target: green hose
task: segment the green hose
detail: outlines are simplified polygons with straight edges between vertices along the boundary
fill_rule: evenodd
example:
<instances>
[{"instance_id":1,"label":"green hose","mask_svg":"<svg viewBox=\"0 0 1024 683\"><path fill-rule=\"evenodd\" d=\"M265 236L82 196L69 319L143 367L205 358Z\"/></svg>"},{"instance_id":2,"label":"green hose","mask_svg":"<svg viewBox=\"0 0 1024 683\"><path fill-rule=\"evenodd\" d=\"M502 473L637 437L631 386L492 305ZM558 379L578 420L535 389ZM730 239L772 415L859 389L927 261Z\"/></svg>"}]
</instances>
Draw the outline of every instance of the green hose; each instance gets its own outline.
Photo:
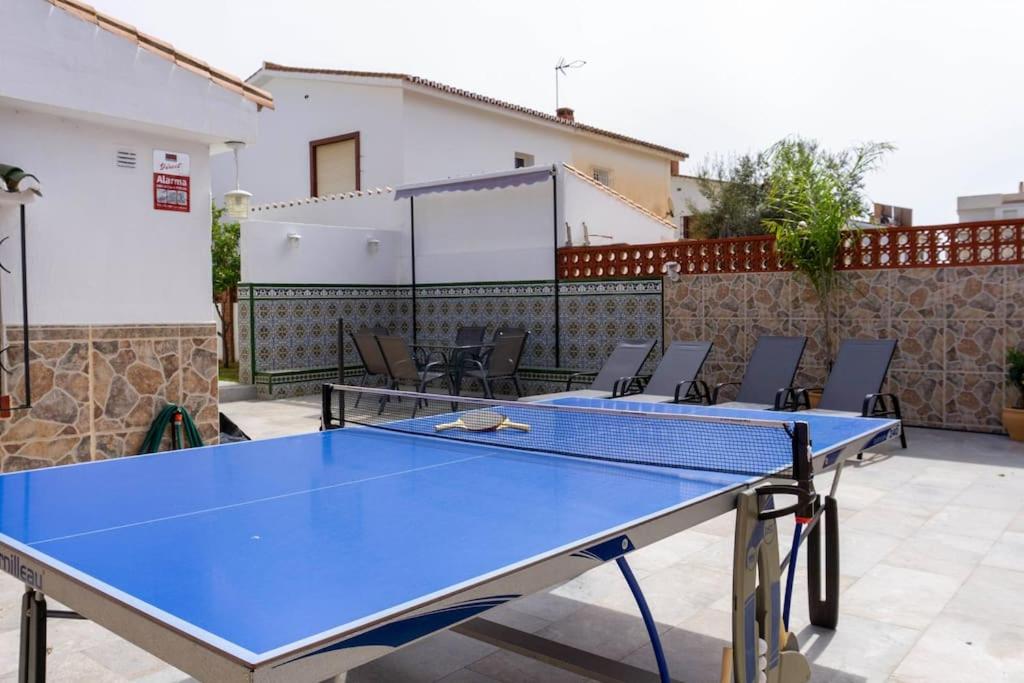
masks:
<instances>
[{"instance_id":1,"label":"green hose","mask_svg":"<svg viewBox=\"0 0 1024 683\"><path fill-rule=\"evenodd\" d=\"M189 443L189 447L203 446L203 440L192 418L186 409L175 404L168 404L161 411L152 424L146 436L141 449L142 454L154 453L158 452L164 434L169 424L172 426L171 440L173 451L183 447L183 439L182 430Z\"/></svg>"}]
</instances>

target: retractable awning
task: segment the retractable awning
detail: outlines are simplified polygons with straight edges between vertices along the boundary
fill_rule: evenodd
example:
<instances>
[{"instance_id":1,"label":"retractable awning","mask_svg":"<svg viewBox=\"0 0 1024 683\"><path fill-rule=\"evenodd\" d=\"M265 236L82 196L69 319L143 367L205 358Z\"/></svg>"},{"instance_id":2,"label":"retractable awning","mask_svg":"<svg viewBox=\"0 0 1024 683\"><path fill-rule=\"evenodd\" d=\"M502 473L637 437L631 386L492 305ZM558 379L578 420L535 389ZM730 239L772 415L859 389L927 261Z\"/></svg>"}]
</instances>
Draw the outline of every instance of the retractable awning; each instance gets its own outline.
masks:
<instances>
[{"instance_id":1,"label":"retractable awning","mask_svg":"<svg viewBox=\"0 0 1024 683\"><path fill-rule=\"evenodd\" d=\"M514 170L460 177L443 180L403 185L396 188L394 196L395 200L410 198L432 193L488 190L532 184L549 180L556 173L553 166L542 167L529 167Z\"/></svg>"}]
</instances>

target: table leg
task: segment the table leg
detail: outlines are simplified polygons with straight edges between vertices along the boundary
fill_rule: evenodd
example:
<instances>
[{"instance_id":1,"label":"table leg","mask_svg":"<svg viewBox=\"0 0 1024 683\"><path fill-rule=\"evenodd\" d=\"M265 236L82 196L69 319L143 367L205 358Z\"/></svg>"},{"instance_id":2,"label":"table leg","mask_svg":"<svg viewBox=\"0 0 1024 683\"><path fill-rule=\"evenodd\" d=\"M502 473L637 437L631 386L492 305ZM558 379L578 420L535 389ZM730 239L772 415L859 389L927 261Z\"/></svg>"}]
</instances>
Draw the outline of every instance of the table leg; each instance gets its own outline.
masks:
<instances>
[{"instance_id":1,"label":"table leg","mask_svg":"<svg viewBox=\"0 0 1024 683\"><path fill-rule=\"evenodd\" d=\"M43 683L46 679L47 631L47 610L45 597L40 593L28 587L23 595L20 630L20 649L18 683Z\"/></svg>"}]
</instances>

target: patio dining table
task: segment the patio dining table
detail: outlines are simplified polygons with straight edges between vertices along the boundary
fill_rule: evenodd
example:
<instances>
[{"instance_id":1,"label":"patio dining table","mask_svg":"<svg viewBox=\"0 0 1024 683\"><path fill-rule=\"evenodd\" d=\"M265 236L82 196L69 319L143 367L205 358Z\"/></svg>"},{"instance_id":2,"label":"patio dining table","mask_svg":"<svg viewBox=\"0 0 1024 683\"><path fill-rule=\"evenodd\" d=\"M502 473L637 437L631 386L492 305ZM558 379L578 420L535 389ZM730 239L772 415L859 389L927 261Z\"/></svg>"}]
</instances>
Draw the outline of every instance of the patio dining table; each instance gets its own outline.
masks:
<instances>
[{"instance_id":1,"label":"patio dining table","mask_svg":"<svg viewBox=\"0 0 1024 683\"><path fill-rule=\"evenodd\" d=\"M464 360L466 356L475 353L479 354L494 347L495 343L490 341L468 344L459 344L453 341L439 340L427 340L413 344L414 349L421 350L429 356L435 354L441 356L445 363L452 380L455 395L460 395L464 371Z\"/></svg>"}]
</instances>

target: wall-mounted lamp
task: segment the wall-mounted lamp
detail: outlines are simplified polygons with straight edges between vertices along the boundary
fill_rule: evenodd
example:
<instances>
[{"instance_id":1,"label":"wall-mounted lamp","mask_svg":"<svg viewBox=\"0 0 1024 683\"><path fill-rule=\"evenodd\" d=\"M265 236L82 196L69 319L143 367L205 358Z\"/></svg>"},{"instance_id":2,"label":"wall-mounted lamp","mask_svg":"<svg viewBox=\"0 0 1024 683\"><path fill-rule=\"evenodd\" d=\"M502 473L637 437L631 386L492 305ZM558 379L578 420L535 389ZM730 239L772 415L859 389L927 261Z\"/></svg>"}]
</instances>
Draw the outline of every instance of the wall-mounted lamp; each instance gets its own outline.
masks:
<instances>
[{"instance_id":1,"label":"wall-mounted lamp","mask_svg":"<svg viewBox=\"0 0 1024 683\"><path fill-rule=\"evenodd\" d=\"M229 141L225 143L233 152L235 168L236 189L225 194L224 198L226 211L229 217L237 219L245 219L249 217L250 201L252 197L251 193L240 189L239 180L239 165L238 154L239 150L245 147L245 143L240 141Z\"/></svg>"},{"instance_id":2,"label":"wall-mounted lamp","mask_svg":"<svg viewBox=\"0 0 1024 683\"><path fill-rule=\"evenodd\" d=\"M661 269L662 273L666 275L671 282L678 282L681 278L680 274L681 268L679 263L675 261L669 261L664 263Z\"/></svg>"},{"instance_id":3,"label":"wall-mounted lamp","mask_svg":"<svg viewBox=\"0 0 1024 683\"><path fill-rule=\"evenodd\" d=\"M297 247L302 239L302 235L296 232L289 232L286 236L289 243L292 247Z\"/></svg>"},{"instance_id":4,"label":"wall-mounted lamp","mask_svg":"<svg viewBox=\"0 0 1024 683\"><path fill-rule=\"evenodd\" d=\"M368 238L366 242L366 246L367 250L370 254L375 254L379 251L380 247L380 240L373 238Z\"/></svg>"}]
</instances>

